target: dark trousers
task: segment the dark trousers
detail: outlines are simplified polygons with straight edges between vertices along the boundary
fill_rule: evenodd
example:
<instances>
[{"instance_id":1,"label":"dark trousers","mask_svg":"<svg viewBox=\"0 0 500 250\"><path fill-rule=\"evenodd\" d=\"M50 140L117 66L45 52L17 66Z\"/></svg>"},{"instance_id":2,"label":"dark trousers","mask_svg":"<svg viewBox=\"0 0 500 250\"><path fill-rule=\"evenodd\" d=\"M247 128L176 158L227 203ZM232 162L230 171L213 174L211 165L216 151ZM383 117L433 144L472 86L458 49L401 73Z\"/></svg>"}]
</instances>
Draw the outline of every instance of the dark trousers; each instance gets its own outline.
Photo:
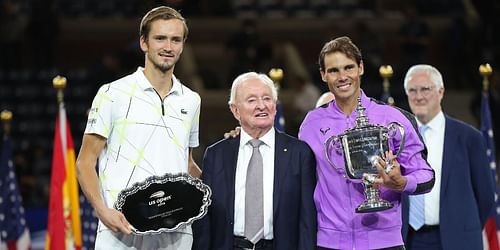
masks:
<instances>
[{"instance_id":1,"label":"dark trousers","mask_svg":"<svg viewBox=\"0 0 500 250\"><path fill-rule=\"evenodd\" d=\"M425 226L416 231L410 226L408 231L408 235L407 246L409 250L441 250L442 248L440 235L439 226Z\"/></svg>"},{"instance_id":2,"label":"dark trousers","mask_svg":"<svg viewBox=\"0 0 500 250\"><path fill-rule=\"evenodd\" d=\"M391 247L387 248L377 249L378 250L405 250L405 246L394 246L396 247ZM333 249L321 247L319 247L318 245L317 250L336 250L334 249Z\"/></svg>"}]
</instances>

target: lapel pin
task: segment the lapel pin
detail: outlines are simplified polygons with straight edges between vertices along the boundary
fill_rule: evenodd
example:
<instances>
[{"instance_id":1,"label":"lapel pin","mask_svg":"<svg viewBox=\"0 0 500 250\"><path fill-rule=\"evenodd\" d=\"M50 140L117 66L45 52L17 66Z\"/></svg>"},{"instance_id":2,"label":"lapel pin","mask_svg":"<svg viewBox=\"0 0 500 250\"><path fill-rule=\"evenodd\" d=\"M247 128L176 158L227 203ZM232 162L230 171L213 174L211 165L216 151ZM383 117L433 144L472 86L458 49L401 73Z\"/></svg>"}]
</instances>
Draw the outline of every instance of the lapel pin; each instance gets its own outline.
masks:
<instances>
[{"instance_id":1,"label":"lapel pin","mask_svg":"<svg viewBox=\"0 0 500 250\"><path fill-rule=\"evenodd\" d=\"M287 148L284 148L283 151L286 152L287 152Z\"/></svg>"}]
</instances>

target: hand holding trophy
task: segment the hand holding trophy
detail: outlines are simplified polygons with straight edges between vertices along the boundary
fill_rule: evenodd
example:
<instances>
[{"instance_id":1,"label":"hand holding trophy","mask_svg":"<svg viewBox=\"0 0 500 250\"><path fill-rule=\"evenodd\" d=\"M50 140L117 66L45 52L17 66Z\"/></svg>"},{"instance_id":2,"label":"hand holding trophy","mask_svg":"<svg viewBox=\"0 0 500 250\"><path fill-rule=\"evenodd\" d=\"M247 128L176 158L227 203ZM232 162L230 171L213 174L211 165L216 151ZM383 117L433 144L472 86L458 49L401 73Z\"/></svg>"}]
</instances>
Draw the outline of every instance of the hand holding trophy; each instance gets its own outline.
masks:
<instances>
[{"instance_id":1,"label":"hand holding trophy","mask_svg":"<svg viewBox=\"0 0 500 250\"><path fill-rule=\"evenodd\" d=\"M399 174L391 172L395 165L397 166L395 170L399 172L399 164L395 159L401 152L404 147L405 137L405 132L403 126L396 122L391 122L386 127L381 125L369 124L368 118L364 113L365 109L362 105L359 97L356 109L357 114L356 123L356 127L347 130L337 136L333 136L327 139L324 146L326 158L332 167L345 176L345 172L350 179L361 179L364 186L365 201L355 209L357 213L363 213L380 211L392 208L394 206L389 202L380 198L379 184L383 184L389 187L397 187L406 183L406 179ZM343 154L344 162L344 168L338 168L331 159L334 154ZM395 156L390 152L399 144ZM396 139L399 133L399 140Z\"/></svg>"},{"instance_id":2,"label":"hand holding trophy","mask_svg":"<svg viewBox=\"0 0 500 250\"><path fill-rule=\"evenodd\" d=\"M386 156L385 160L379 157L377 161L373 163L375 165L378 171L378 177L372 178L372 182L376 188L380 185L382 185L390 189L398 191L402 191L406 185L406 177L402 176L400 169L400 165L396 158L391 151L386 152ZM365 174L364 178L371 178L372 175Z\"/></svg>"}]
</instances>

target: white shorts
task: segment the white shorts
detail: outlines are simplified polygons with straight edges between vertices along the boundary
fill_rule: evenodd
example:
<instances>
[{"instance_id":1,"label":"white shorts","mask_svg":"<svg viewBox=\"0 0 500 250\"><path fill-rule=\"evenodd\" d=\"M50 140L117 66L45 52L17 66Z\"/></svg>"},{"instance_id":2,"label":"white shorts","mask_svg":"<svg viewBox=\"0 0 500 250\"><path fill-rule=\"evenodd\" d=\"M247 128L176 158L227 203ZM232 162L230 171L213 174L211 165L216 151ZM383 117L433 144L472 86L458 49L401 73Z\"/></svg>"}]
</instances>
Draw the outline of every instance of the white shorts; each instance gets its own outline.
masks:
<instances>
[{"instance_id":1,"label":"white shorts","mask_svg":"<svg viewBox=\"0 0 500 250\"><path fill-rule=\"evenodd\" d=\"M156 234L141 236L132 234L128 235L121 233L116 233L109 229L105 229L97 233L95 245L95 250L125 249L130 250L134 249L143 250L157 249L166 250L191 250L193 239L191 227L185 229L178 232Z\"/></svg>"}]
</instances>

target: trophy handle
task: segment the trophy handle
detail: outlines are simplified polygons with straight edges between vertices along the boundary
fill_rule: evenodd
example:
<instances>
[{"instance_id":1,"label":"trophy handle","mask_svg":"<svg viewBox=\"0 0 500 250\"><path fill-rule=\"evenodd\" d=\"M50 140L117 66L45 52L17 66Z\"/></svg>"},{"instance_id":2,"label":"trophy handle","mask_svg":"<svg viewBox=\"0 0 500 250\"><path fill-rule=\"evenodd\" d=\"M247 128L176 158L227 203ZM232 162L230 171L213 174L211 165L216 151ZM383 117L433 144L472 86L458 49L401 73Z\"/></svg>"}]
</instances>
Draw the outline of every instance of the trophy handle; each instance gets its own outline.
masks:
<instances>
[{"instance_id":1,"label":"trophy handle","mask_svg":"<svg viewBox=\"0 0 500 250\"><path fill-rule=\"evenodd\" d=\"M397 157L400 155L404 147L405 143L405 130L403 126L400 123L396 122L392 122L388 124L389 138L392 133L393 137L392 135L393 138L397 130L395 129L398 129L401 136L401 141L399 147L396 154L393 156Z\"/></svg>"},{"instance_id":2,"label":"trophy handle","mask_svg":"<svg viewBox=\"0 0 500 250\"><path fill-rule=\"evenodd\" d=\"M331 159L330 160L329 153L332 147L333 146L337 145L339 142L339 137L337 136L332 136L325 141L324 146L325 156L327 160L330 164L330 165L334 167L334 169L338 169L337 168Z\"/></svg>"}]
</instances>

